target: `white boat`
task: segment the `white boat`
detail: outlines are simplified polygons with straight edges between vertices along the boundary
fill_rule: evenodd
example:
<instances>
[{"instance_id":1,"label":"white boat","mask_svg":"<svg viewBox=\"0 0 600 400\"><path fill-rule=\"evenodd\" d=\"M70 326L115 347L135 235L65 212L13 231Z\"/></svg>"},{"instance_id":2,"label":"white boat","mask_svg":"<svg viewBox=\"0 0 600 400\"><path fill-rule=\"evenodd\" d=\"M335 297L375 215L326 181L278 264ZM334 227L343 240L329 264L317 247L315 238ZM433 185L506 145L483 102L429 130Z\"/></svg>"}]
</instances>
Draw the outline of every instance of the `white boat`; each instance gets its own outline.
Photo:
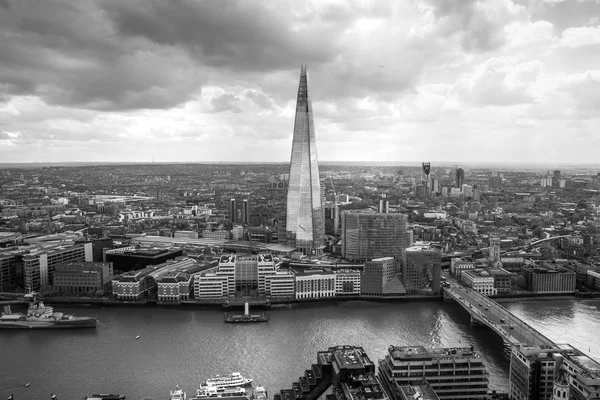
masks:
<instances>
[{"instance_id":1,"label":"white boat","mask_svg":"<svg viewBox=\"0 0 600 400\"><path fill-rule=\"evenodd\" d=\"M243 387L223 387L213 386L201 385L197 392L196 396L194 398L195 400L215 398L223 399L226 398L248 399L246 391Z\"/></svg>"},{"instance_id":2,"label":"white boat","mask_svg":"<svg viewBox=\"0 0 600 400\"><path fill-rule=\"evenodd\" d=\"M229 387L236 387L248 385L252 382L252 379L245 378L238 372L234 372L228 376L222 377L218 375L214 378L207 379L205 383L206 386Z\"/></svg>"},{"instance_id":3,"label":"white boat","mask_svg":"<svg viewBox=\"0 0 600 400\"><path fill-rule=\"evenodd\" d=\"M253 391L251 399L254 400L268 400L269 398L266 390L263 386L259 385L253 390Z\"/></svg>"},{"instance_id":4,"label":"white boat","mask_svg":"<svg viewBox=\"0 0 600 400\"><path fill-rule=\"evenodd\" d=\"M171 391L170 392L170 400L186 400L187 397L185 392L183 390L179 389L179 386L177 385L175 390Z\"/></svg>"}]
</instances>

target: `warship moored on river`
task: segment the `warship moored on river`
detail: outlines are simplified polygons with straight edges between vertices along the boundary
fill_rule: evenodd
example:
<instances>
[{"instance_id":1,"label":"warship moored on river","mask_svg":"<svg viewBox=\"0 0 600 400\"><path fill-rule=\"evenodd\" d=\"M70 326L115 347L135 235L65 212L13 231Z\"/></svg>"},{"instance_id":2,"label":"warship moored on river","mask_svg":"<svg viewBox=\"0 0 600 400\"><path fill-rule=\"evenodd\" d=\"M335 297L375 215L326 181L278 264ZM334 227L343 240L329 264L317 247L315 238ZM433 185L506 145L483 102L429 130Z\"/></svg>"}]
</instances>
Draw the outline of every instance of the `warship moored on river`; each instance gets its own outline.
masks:
<instances>
[{"instance_id":1,"label":"warship moored on river","mask_svg":"<svg viewBox=\"0 0 600 400\"><path fill-rule=\"evenodd\" d=\"M47 306L40 300L38 300L36 292L24 295L24 297L29 303L27 314L17 313L3 313L0 317L0 329L41 329L64 328L96 328L97 324L97 319L90 317L77 317L59 312L54 312L53 307Z\"/></svg>"}]
</instances>

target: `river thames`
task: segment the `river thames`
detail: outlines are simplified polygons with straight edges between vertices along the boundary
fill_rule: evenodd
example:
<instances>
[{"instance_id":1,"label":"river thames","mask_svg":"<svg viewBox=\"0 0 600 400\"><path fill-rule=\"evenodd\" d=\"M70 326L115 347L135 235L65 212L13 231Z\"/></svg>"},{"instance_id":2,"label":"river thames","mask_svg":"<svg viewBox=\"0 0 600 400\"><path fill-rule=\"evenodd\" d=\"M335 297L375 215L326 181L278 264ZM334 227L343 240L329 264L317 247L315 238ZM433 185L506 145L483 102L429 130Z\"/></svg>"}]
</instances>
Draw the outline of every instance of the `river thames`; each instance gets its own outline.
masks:
<instances>
[{"instance_id":1,"label":"river thames","mask_svg":"<svg viewBox=\"0 0 600 400\"><path fill-rule=\"evenodd\" d=\"M490 389L507 391L510 350L497 335L486 327L471 327L468 313L457 304L436 302L389 304L358 302L321 305L317 304L271 310L268 323L250 324L225 324L222 312L215 310L181 310L158 308L57 308L57 310L98 317L102 324L97 330L37 331L0 330L0 396L14 395L15 399L48 399L51 391L61 400L81 400L89 393L122 393L129 399L168 399L169 391L178 384L192 397L201 381L218 374L223 375L236 371L264 386L272 393L288 387L316 360L316 352L338 344L362 345L373 361L384 357L389 345L462 346L473 345L482 355L490 375ZM556 342L568 342L600 361L600 300L559 300L555 301L533 301L503 304L510 310Z\"/></svg>"}]
</instances>

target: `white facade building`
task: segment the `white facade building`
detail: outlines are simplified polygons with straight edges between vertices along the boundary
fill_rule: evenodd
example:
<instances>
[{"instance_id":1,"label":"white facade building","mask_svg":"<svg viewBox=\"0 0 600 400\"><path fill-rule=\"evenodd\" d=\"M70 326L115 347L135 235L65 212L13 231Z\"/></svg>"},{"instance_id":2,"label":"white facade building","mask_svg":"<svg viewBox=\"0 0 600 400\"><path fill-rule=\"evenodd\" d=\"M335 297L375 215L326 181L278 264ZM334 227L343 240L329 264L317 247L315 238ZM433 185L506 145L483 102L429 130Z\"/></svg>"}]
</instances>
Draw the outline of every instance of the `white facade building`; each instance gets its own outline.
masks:
<instances>
[{"instance_id":1,"label":"white facade building","mask_svg":"<svg viewBox=\"0 0 600 400\"><path fill-rule=\"evenodd\" d=\"M343 269L334 271L335 281L335 296L346 295L360 295L361 285L361 270Z\"/></svg>"},{"instance_id":2,"label":"white facade building","mask_svg":"<svg viewBox=\"0 0 600 400\"><path fill-rule=\"evenodd\" d=\"M315 299L335 296L335 276L332 271L317 270L309 271L298 271L296 274L296 299Z\"/></svg>"},{"instance_id":3,"label":"white facade building","mask_svg":"<svg viewBox=\"0 0 600 400\"><path fill-rule=\"evenodd\" d=\"M465 285L482 294L488 296L497 294L497 290L494 286L494 278L487 271L477 270L470 270L466 271L463 271L461 275L461 279L465 284Z\"/></svg>"}]
</instances>

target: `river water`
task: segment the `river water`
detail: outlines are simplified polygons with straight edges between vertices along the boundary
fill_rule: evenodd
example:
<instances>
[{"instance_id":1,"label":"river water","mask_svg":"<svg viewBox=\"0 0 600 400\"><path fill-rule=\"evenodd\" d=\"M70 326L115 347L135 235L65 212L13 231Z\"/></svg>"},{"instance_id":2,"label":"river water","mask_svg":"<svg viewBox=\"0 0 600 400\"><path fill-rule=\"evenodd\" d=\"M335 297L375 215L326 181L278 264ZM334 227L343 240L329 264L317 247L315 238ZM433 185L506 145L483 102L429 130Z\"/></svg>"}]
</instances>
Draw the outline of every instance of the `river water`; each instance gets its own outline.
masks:
<instances>
[{"instance_id":1,"label":"river water","mask_svg":"<svg viewBox=\"0 0 600 400\"><path fill-rule=\"evenodd\" d=\"M167 399L169 392L177 384L191 395L202 381L212 376L237 371L263 385L272 393L290 386L316 359L316 352L338 344L362 345L373 361L385 356L389 345L461 346L472 345L481 352L490 375L490 389L507 390L510 350L496 334L484 327L471 327L468 313L457 304L434 302L391 304L349 302L327 305L305 305L292 308L271 310L268 323L253 324L225 324L222 312L215 310L182 310L155 308L86 308L72 309L60 307L56 310L97 317L105 327L100 326L97 330L39 331L0 330L0 398L13 394L15 399L48 399L52 391L61 400L81 400L89 393L125 393L128 399ZM557 301L534 301L504 304L507 308L556 342L569 342L600 361L600 301L561 300Z\"/></svg>"}]
</instances>

